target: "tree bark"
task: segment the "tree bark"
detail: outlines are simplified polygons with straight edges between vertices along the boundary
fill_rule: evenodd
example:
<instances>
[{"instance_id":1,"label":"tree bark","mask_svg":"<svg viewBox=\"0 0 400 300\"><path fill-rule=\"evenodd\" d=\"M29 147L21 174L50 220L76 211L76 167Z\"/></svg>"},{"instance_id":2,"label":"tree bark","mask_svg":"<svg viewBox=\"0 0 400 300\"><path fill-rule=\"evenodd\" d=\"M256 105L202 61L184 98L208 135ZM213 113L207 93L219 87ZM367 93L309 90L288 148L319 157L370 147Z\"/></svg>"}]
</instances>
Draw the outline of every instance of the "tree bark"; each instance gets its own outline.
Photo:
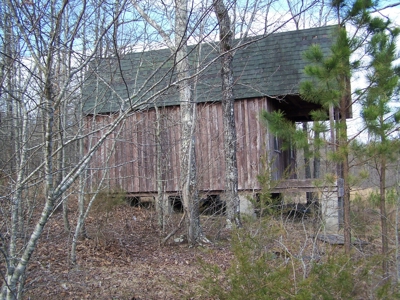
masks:
<instances>
[{"instance_id":1,"label":"tree bark","mask_svg":"<svg viewBox=\"0 0 400 300\"><path fill-rule=\"evenodd\" d=\"M225 193L227 220L227 226L235 225L241 228L240 207L240 200L238 194L238 175L236 151L236 143L237 141L235 123L233 86L234 81L232 61L233 57L232 48L233 36L230 19L223 0L213 0L213 6L218 20L220 32L220 40L221 66L222 90L222 106L223 114L224 136L225 171Z\"/></svg>"},{"instance_id":2,"label":"tree bark","mask_svg":"<svg viewBox=\"0 0 400 300\"><path fill-rule=\"evenodd\" d=\"M310 179L311 178L310 153L309 145L308 144L303 147L304 158L305 172L305 177L306 179ZM313 193L311 192L306 192L306 196L307 206L311 206L312 204ZM306 122L302 122L302 129L305 134L307 134L307 139L308 137L308 123Z\"/></svg>"},{"instance_id":3,"label":"tree bark","mask_svg":"<svg viewBox=\"0 0 400 300\"><path fill-rule=\"evenodd\" d=\"M346 119L347 115L347 106L349 102L348 99L349 95L347 85L343 88L345 92L341 99L340 106L340 117L338 131L338 150L341 154L340 170L337 176L343 178L343 185L344 189L343 200L343 215L344 237L344 246L346 254L350 253L352 243L351 242L351 232L350 209L350 195L349 174L350 176L349 167L349 161L347 147L348 149L347 123ZM342 83L347 83L346 79L344 79Z\"/></svg>"},{"instance_id":4,"label":"tree bark","mask_svg":"<svg viewBox=\"0 0 400 300\"><path fill-rule=\"evenodd\" d=\"M383 282L388 282L389 278L389 259L388 254L389 250L388 237L388 229L386 207L386 167L387 169L386 163L386 159L385 155L381 155L380 160L380 209L381 229L382 249L381 254L382 252L382 262L383 278ZM385 136L381 140L382 143L384 143Z\"/></svg>"},{"instance_id":5,"label":"tree bark","mask_svg":"<svg viewBox=\"0 0 400 300\"><path fill-rule=\"evenodd\" d=\"M196 106L193 102L190 83L188 79L190 75L187 46L187 28L188 24L187 5L187 0L175 0L175 8L176 12L175 21L175 37L176 67L179 84L181 106L180 104L181 124L181 140L180 183L183 203L187 219L187 224L188 240L189 244L193 244L197 243L202 234L200 223L198 204L199 206L199 200L197 188L197 181L195 151L195 137L194 133Z\"/></svg>"},{"instance_id":6,"label":"tree bark","mask_svg":"<svg viewBox=\"0 0 400 300\"><path fill-rule=\"evenodd\" d=\"M189 244L195 244L203 235L200 224L199 207L199 198L197 188L197 181L195 151L195 138L196 106L193 101L192 88L189 79L190 75L187 44L188 16L187 0L175 0L175 19L174 30L175 42L174 44L169 34L163 30L161 26L154 20L135 2L133 4L135 8L140 14L161 36L171 51L175 56L175 66L177 79L178 83L180 104L181 132L180 167L180 188L182 201L186 215L186 220L188 240Z\"/></svg>"},{"instance_id":7,"label":"tree bark","mask_svg":"<svg viewBox=\"0 0 400 300\"><path fill-rule=\"evenodd\" d=\"M161 231L161 235L164 235L165 227L164 194L163 171L164 169L163 160L161 132L161 116L158 108L156 104L155 108L156 114L156 132L155 136L156 140L156 170L157 190L156 209L157 213L158 225Z\"/></svg>"}]
</instances>

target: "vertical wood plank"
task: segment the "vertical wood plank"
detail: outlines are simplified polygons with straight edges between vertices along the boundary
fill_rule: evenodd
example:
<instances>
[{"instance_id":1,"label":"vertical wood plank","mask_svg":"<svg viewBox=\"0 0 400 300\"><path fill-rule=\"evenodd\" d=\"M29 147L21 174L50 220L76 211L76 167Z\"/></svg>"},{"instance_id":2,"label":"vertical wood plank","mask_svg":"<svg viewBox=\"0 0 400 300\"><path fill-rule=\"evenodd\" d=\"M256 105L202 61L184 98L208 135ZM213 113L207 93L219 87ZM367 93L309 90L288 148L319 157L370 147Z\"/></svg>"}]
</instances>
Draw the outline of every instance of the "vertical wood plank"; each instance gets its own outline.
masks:
<instances>
[{"instance_id":1,"label":"vertical wood plank","mask_svg":"<svg viewBox=\"0 0 400 300\"><path fill-rule=\"evenodd\" d=\"M218 119L218 127L216 131L218 136L218 147L216 152L217 156L215 160L217 165L216 164L217 170L217 178L218 180L216 181L217 185L215 187L216 190L224 190L225 188L225 165L226 167L225 161L224 138L223 112L221 103L217 103Z\"/></svg>"},{"instance_id":2,"label":"vertical wood plank","mask_svg":"<svg viewBox=\"0 0 400 300\"><path fill-rule=\"evenodd\" d=\"M236 111L235 118L235 125L237 133L237 152L236 157L237 155L238 175L238 188L239 190L243 189L243 176L244 172L243 167L243 160L244 144L243 135L244 137L243 130L243 121L242 102L240 101L236 101L235 104L235 113Z\"/></svg>"},{"instance_id":3,"label":"vertical wood plank","mask_svg":"<svg viewBox=\"0 0 400 300\"><path fill-rule=\"evenodd\" d=\"M121 126L120 130L112 134L100 148L91 163L92 182L99 182L103 172L108 171L107 182L111 186L119 186L131 193L156 192L156 139L155 130L156 114L154 109L147 111L132 113ZM238 186L239 190L259 188L256 176L263 171L260 158L273 150L267 129L259 121L259 114L262 109L272 111L268 99L264 98L241 100L235 101L235 122L237 133L237 142ZM224 189L225 172L224 149L223 115L221 103L204 103L198 105L198 116L196 130L196 148L199 182L199 189L219 191ZM166 190L170 192L177 192L179 188L180 164L180 110L179 106L160 108L162 127L161 137L163 161L163 177L166 181ZM102 128L90 137L92 142L97 141L105 131L104 127L116 116L94 116L97 128ZM115 141L115 149L106 165L106 160ZM280 157L276 158L275 167L280 166ZM106 170L108 164L111 168Z\"/></svg>"},{"instance_id":4,"label":"vertical wood plank","mask_svg":"<svg viewBox=\"0 0 400 300\"><path fill-rule=\"evenodd\" d=\"M208 176L205 175L206 169L206 161L204 158L204 156L207 152L204 147L205 140L204 135L204 131L206 130L207 122L205 118L206 104L202 103L198 105L197 112L198 117L196 123L196 158L197 166L198 184L200 189L204 189L207 185L206 181Z\"/></svg>"}]
</instances>

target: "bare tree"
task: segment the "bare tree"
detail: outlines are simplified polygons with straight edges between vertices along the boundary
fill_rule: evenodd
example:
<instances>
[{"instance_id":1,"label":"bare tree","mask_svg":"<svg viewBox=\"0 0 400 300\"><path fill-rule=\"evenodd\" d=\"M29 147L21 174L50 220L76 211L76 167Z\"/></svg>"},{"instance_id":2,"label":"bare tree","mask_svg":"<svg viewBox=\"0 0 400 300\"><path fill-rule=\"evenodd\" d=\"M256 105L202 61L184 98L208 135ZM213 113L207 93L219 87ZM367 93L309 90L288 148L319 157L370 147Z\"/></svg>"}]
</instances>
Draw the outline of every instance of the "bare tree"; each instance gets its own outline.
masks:
<instances>
[{"instance_id":1,"label":"bare tree","mask_svg":"<svg viewBox=\"0 0 400 300\"><path fill-rule=\"evenodd\" d=\"M106 3L94 1L90 6L78 1L48 1L25 2L20 5L12 1L7 1L1 4L2 11L7 13L7 22L2 24L2 30L9 29L9 46L19 51L1 51L1 61L6 63L2 69L2 81L9 78L9 85L2 85L1 94L2 100L9 101L13 111L14 145L9 157L13 158L7 166L2 166L9 184L9 191L2 203L1 255L6 267L6 274L2 274L3 282L0 299L17 299L22 297L26 269L40 237L55 208L61 204L75 180L82 174L97 149L115 130L135 107L129 99L124 99L125 110L108 124L98 130L102 131L101 137L90 145L82 154L67 165L66 155L68 147L75 147L89 132L82 129L83 123L75 123L73 119L65 120L63 116L68 116L76 102L80 89L82 74L94 59L101 44L113 45L107 41L113 25L120 14L120 9L106 19L98 28L98 35L84 39L82 29L88 27L96 17L96 8ZM82 55L82 41L88 51ZM78 109L78 120L82 119L82 111ZM24 207L35 209L28 214ZM21 220L25 222L25 229L20 228ZM110 54L110 46L103 51ZM39 189L43 190L40 194L35 193Z\"/></svg>"},{"instance_id":2,"label":"bare tree","mask_svg":"<svg viewBox=\"0 0 400 300\"><path fill-rule=\"evenodd\" d=\"M195 151L195 139L194 132L196 108L196 103L193 102L193 97L191 93L191 87L188 81L182 81L190 76L187 46L187 33L186 29L188 25L188 5L187 0L175 0L175 46L177 50L176 54L177 64L177 76L182 82L180 89L181 113L181 119L182 123L181 132L181 180L181 189L185 211L187 215L188 239L190 244L196 243L202 235L200 224L198 205L199 198L197 188L196 164Z\"/></svg>"},{"instance_id":3,"label":"bare tree","mask_svg":"<svg viewBox=\"0 0 400 300\"><path fill-rule=\"evenodd\" d=\"M179 91L181 122L181 142L180 165L180 188L182 195L187 224L188 238L189 243L193 244L203 237L200 223L198 206L199 198L197 187L196 162L195 151L195 136L194 132L196 119L196 105L193 97L190 79L191 75L190 70L187 46L188 40L188 28L189 24L188 11L189 10L187 0L176 0L173 8L175 12L174 31L175 39L173 42L167 33L154 21L137 3L133 3L138 12L143 16L149 24L155 28L162 37L169 48L176 58L176 75L179 82Z\"/></svg>"},{"instance_id":4,"label":"bare tree","mask_svg":"<svg viewBox=\"0 0 400 300\"><path fill-rule=\"evenodd\" d=\"M227 222L229 227L233 222L238 228L242 226L240 218L240 202L238 194L238 173L236 151L236 134L234 110L234 101L233 86L234 82L232 61L233 57L232 49L233 45L233 32L229 15L223 0L213 0L213 6L219 23L220 39L221 67L222 89L222 105L223 113L224 135L225 174L225 197L227 208Z\"/></svg>"}]
</instances>

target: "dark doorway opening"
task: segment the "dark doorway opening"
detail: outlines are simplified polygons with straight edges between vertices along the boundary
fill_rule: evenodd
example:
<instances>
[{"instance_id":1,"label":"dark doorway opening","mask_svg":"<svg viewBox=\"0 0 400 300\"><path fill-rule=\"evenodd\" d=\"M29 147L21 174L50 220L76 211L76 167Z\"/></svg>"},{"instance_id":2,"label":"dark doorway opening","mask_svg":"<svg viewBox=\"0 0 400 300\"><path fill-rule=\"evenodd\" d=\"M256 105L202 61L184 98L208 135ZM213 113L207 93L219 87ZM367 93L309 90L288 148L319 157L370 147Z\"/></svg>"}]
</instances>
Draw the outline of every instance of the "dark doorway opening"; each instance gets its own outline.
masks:
<instances>
[{"instance_id":1,"label":"dark doorway opening","mask_svg":"<svg viewBox=\"0 0 400 300\"><path fill-rule=\"evenodd\" d=\"M182 213L184 208L182 201L182 200L181 196L169 196L168 199L169 204L173 211L173 212Z\"/></svg>"},{"instance_id":2,"label":"dark doorway opening","mask_svg":"<svg viewBox=\"0 0 400 300\"><path fill-rule=\"evenodd\" d=\"M221 200L220 195L208 195L204 198L200 199L199 208L201 214L206 215L224 215L226 210L226 202Z\"/></svg>"}]
</instances>

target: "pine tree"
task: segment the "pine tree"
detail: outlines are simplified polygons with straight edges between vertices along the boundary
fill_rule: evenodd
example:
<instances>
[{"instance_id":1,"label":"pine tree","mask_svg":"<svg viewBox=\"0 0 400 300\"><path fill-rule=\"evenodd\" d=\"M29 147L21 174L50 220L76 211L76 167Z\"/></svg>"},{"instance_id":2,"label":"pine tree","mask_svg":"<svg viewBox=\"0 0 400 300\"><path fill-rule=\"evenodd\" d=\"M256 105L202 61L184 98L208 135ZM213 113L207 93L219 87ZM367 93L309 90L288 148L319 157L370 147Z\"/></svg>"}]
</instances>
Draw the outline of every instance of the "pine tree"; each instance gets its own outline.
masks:
<instances>
[{"instance_id":1,"label":"pine tree","mask_svg":"<svg viewBox=\"0 0 400 300\"><path fill-rule=\"evenodd\" d=\"M376 32L372 37L368 46L368 51L371 56L371 61L368 67L369 71L367 77L368 87L364 94L361 90L360 93L362 97L362 116L366 126L368 133L372 140L367 146L366 151L367 158L374 159L379 176L379 203L381 218L381 230L384 282L389 278L389 269L388 254L389 250L388 239L389 234L388 230L386 206L386 177L387 165L390 160L394 160L393 154L396 150L397 144L393 137L393 133L399 129L400 121L400 109L391 109L390 104L393 99L395 90L399 85L399 77L396 73L394 62L397 58L396 49L396 39L400 32L400 28L389 29L389 24L380 19L374 19L373 24Z\"/></svg>"},{"instance_id":2,"label":"pine tree","mask_svg":"<svg viewBox=\"0 0 400 300\"><path fill-rule=\"evenodd\" d=\"M380 134L372 131L378 127L382 130L385 126L384 115L389 112L384 109L384 102L377 103L376 93L382 93L382 89L388 93L393 93L393 89L397 84L397 80L394 75L394 70L389 71L391 63L394 58L394 44L393 40L389 43L383 32L389 28L390 22L370 16L375 3L368 0L357 0L351 3L340 0L331 2L336 11L339 21L336 44L331 48L332 55L325 58L319 46L313 46L303 55L311 64L305 69L305 73L313 78L313 80L302 83L301 90L303 97L308 101L317 102L326 110L334 111L336 126L336 147L331 157L337 164L337 177L343 179L343 196L343 205L345 249L349 254L351 243L350 208L350 183L349 147L352 140L348 137L346 120L351 104L363 98L359 96L351 99L349 79L353 73L360 71L362 66L361 61L357 59L350 63L350 56L358 51L365 50L365 57L372 57L372 62L369 68L378 70L379 76L373 75L379 82L380 87L376 87L371 83L365 92L366 98L375 98L375 100L361 101L363 109L372 109L374 115L382 113L380 121L374 120L367 126L369 133ZM356 35L348 36L345 27L347 23L357 28ZM386 234L381 233L387 237L387 225L382 223L382 231L385 227ZM372 106L368 107L367 102L376 104L377 110ZM387 239L384 243L383 250L387 252ZM385 209L382 203L383 215L381 220L385 219ZM393 37L397 36L397 29L391 32ZM386 65L382 66L383 57L385 57ZM382 57L377 60L378 51ZM387 270L387 264L384 269L385 274ZM391 130L386 127L387 133ZM381 176L382 181L386 179ZM386 69L384 73L382 69Z\"/></svg>"},{"instance_id":3,"label":"pine tree","mask_svg":"<svg viewBox=\"0 0 400 300\"><path fill-rule=\"evenodd\" d=\"M368 0L345 1L337 0L331 3L332 7L337 14L338 24L335 36L336 40L331 49L330 55L326 56L319 45L312 45L304 54L304 59L310 63L304 70L310 79L301 83L300 90L303 99L320 105L322 110L311 112L314 120L329 120L331 134L330 141L324 141L330 144L332 150L328 158L336 164L335 176L343 182L343 193L339 195L343 204L343 219L345 246L346 253L350 253L351 243L350 206L350 175L349 152L352 139L348 137L346 120L349 115L352 103L361 100L363 95L372 95L364 98L376 98L373 94L379 93L379 89L374 89L372 84L362 93L352 98L350 86L350 79L353 73L360 71L362 66L361 58L372 57L372 64L381 44L378 39L391 23L371 16L371 12L374 8L375 3ZM267 113L263 112L262 117L266 121L272 133L284 139L289 140L298 147L304 144L304 138L294 126L282 127L285 122L283 112ZM384 128L388 123L383 116L381 126L376 125L378 121L376 115L368 130L380 127ZM348 24L357 29L353 35L349 35L344 27ZM328 130L323 123L317 123L318 133ZM351 61L352 55L365 49L365 55L356 55L357 59ZM382 106L382 116L387 115L383 108L384 104L369 100L377 106ZM382 74L381 81L383 82L385 77L389 78L387 74ZM369 66L375 70L381 63L377 61L377 66ZM320 139L318 138L313 141L320 145ZM371 113L376 114L375 108L371 108ZM366 107L367 101L361 103ZM373 133L380 137L379 132ZM387 134L391 129L386 129ZM392 31L393 37L396 32ZM384 54L387 59L388 54ZM377 71L382 73L382 69ZM396 113L394 117L400 115Z\"/></svg>"},{"instance_id":4,"label":"pine tree","mask_svg":"<svg viewBox=\"0 0 400 300\"><path fill-rule=\"evenodd\" d=\"M345 246L347 254L350 250L351 240L350 213L350 198L349 169L347 123L346 121L351 104L349 80L351 73L350 56L352 52L351 42L344 27L338 26L336 33L336 42L331 48L331 56L325 57L319 45L313 45L304 53L304 57L310 64L305 69L305 73L313 79L302 83L300 89L302 95L305 100L321 105L322 111L313 114L323 119L324 111L330 111L331 142L332 152L331 158L337 165L336 175L338 179L343 179L343 194L339 195L343 204L343 218ZM332 110L336 119L336 137L334 137L333 121Z\"/></svg>"}]
</instances>

